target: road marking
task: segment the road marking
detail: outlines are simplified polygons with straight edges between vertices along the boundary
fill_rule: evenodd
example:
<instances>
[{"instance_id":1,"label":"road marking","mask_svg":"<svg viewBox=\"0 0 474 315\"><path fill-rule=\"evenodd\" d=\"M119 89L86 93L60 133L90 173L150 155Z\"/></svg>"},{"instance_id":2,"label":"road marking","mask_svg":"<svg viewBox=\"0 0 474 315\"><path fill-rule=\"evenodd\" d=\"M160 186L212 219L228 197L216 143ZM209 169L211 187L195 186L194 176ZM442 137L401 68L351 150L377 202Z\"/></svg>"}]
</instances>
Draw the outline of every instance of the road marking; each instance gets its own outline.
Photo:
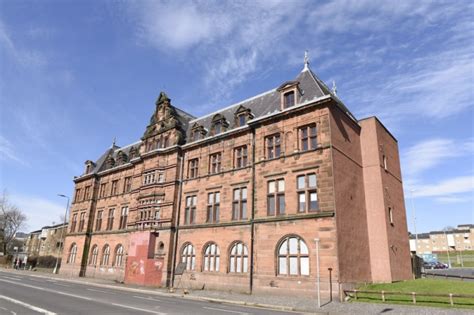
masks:
<instances>
[{"instance_id":1,"label":"road marking","mask_svg":"<svg viewBox=\"0 0 474 315\"><path fill-rule=\"evenodd\" d=\"M139 308L134 307L126 305L118 304L114 303L110 304L116 306L120 307L134 310L149 313L163 315L168 315L165 313L163 313L150 310Z\"/></svg>"},{"instance_id":2,"label":"road marking","mask_svg":"<svg viewBox=\"0 0 474 315\"><path fill-rule=\"evenodd\" d=\"M7 309L3 307L0 307L0 309L7 311Z\"/></svg>"},{"instance_id":3,"label":"road marking","mask_svg":"<svg viewBox=\"0 0 474 315\"><path fill-rule=\"evenodd\" d=\"M150 300L160 302L162 302L162 300L157 299L149 297L143 297L137 296L133 296L133 297L146 300Z\"/></svg>"},{"instance_id":4,"label":"road marking","mask_svg":"<svg viewBox=\"0 0 474 315\"><path fill-rule=\"evenodd\" d=\"M57 291L52 289L48 289L43 287L38 287L26 284L15 282L10 281L2 279L0 279L1 282L5 282L10 283L17 285L31 288L43 291L45 291L61 295L73 297L80 299L89 300L89 301L94 299L82 296Z\"/></svg>"},{"instance_id":5,"label":"road marking","mask_svg":"<svg viewBox=\"0 0 474 315\"><path fill-rule=\"evenodd\" d=\"M116 293L106 291L102 290L94 289L87 288L88 291L91 291L104 293L113 294L115 295Z\"/></svg>"},{"instance_id":6,"label":"road marking","mask_svg":"<svg viewBox=\"0 0 474 315\"><path fill-rule=\"evenodd\" d=\"M3 299L12 303L20 305L24 307L43 314L50 315L56 315L56 313L31 305L15 299L7 297L3 295L0 295L0 299ZM13 312L12 312L12 314L17 314Z\"/></svg>"},{"instance_id":7,"label":"road marking","mask_svg":"<svg viewBox=\"0 0 474 315\"><path fill-rule=\"evenodd\" d=\"M248 313L237 311L235 311L223 309L208 307L203 307L204 309L215 310L224 312L235 313L245 315L250 314Z\"/></svg>"},{"instance_id":8,"label":"road marking","mask_svg":"<svg viewBox=\"0 0 474 315\"><path fill-rule=\"evenodd\" d=\"M2 277L7 279L14 280L18 280L16 281L20 280L22 280L24 279L11 277L5 276Z\"/></svg>"},{"instance_id":9,"label":"road marking","mask_svg":"<svg viewBox=\"0 0 474 315\"><path fill-rule=\"evenodd\" d=\"M13 314L11 315L17 315L17 313L13 311L9 311Z\"/></svg>"}]
</instances>

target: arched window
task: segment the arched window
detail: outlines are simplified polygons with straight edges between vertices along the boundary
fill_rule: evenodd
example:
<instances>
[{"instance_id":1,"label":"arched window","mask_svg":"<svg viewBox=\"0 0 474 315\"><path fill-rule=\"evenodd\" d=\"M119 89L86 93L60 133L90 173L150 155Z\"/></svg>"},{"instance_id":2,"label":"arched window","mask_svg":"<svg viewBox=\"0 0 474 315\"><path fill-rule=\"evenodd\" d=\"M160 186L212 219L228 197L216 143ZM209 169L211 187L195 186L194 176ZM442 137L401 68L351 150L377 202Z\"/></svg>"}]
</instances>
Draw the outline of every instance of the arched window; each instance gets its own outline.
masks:
<instances>
[{"instance_id":1,"label":"arched window","mask_svg":"<svg viewBox=\"0 0 474 315\"><path fill-rule=\"evenodd\" d=\"M204 271L219 271L220 259L220 251L218 247L215 243L210 243L206 248L204 254Z\"/></svg>"},{"instance_id":2,"label":"arched window","mask_svg":"<svg viewBox=\"0 0 474 315\"><path fill-rule=\"evenodd\" d=\"M277 259L278 263L277 269L278 271L278 275L291 275L289 276L297 275L309 275L309 255L308 248L304 241L300 237L296 236L288 236L282 240L278 249Z\"/></svg>"},{"instance_id":3,"label":"arched window","mask_svg":"<svg viewBox=\"0 0 474 315\"><path fill-rule=\"evenodd\" d=\"M95 244L92 248L91 252L91 256L89 261L89 265L97 265L98 253L98 246L96 245Z\"/></svg>"},{"instance_id":4,"label":"arched window","mask_svg":"<svg viewBox=\"0 0 474 315\"><path fill-rule=\"evenodd\" d=\"M77 252L77 247L76 243L73 243L70 248L69 254L68 257L67 263L74 263L76 258Z\"/></svg>"},{"instance_id":5,"label":"arched window","mask_svg":"<svg viewBox=\"0 0 474 315\"><path fill-rule=\"evenodd\" d=\"M234 273L244 273L248 272L248 250L246 246L241 242L236 242L232 247L230 251L229 272Z\"/></svg>"},{"instance_id":6,"label":"arched window","mask_svg":"<svg viewBox=\"0 0 474 315\"><path fill-rule=\"evenodd\" d=\"M185 262L186 264L186 270L195 270L195 250L192 244L189 243L184 246L182 251L181 254L181 262Z\"/></svg>"},{"instance_id":7,"label":"arched window","mask_svg":"<svg viewBox=\"0 0 474 315\"><path fill-rule=\"evenodd\" d=\"M115 251L114 266L117 267L121 267L123 266L123 262L124 250L122 245L120 244L116 247Z\"/></svg>"},{"instance_id":8,"label":"arched window","mask_svg":"<svg viewBox=\"0 0 474 315\"><path fill-rule=\"evenodd\" d=\"M109 262L110 250L110 249L109 245L105 245L103 248L102 255L101 266L107 266Z\"/></svg>"}]
</instances>

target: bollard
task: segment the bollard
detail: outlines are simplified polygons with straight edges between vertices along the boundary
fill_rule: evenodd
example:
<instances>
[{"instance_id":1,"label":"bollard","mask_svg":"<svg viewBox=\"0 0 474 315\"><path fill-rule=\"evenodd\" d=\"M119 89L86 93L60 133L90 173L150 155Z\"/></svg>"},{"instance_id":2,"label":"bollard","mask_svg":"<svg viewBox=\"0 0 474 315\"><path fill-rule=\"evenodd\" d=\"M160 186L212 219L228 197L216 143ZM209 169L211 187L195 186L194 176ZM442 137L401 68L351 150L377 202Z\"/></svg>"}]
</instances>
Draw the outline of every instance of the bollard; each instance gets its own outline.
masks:
<instances>
[{"instance_id":1,"label":"bollard","mask_svg":"<svg viewBox=\"0 0 474 315\"><path fill-rule=\"evenodd\" d=\"M417 293L413 292L412 293L413 304L416 304L416 294Z\"/></svg>"},{"instance_id":2,"label":"bollard","mask_svg":"<svg viewBox=\"0 0 474 315\"><path fill-rule=\"evenodd\" d=\"M452 306L454 306L453 298L453 294L451 293L449 294L450 300L451 307Z\"/></svg>"},{"instance_id":3,"label":"bollard","mask_svg":"<svg viewBox=\"0 0 474 315\"><path fill-rule=\"evenodd\" d=\"M382 301L385 302L385 291L381 291L382 297Z\"/></svg>"}]
</instances>

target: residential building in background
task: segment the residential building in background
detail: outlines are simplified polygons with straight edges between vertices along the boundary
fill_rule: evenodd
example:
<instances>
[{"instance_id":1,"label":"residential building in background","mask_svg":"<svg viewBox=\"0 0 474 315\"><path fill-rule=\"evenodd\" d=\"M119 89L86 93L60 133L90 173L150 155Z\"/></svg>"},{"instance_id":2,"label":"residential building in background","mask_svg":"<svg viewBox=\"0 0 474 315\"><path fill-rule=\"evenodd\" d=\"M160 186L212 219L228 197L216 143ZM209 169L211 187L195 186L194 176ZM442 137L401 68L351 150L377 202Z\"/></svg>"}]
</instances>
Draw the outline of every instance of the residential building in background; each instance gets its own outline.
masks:
<instances>
[{"instance_id":1,"label":"residential building in background","mask_svg":"<svg viewBox=\"0 0 474 315\"><path fill-rule=\"evenodd\" d=\"M459 251L474 250L474 224L461 224L454 229L443 231L432 231L428 233L424 233L418 234L418 244L416 244L416 237L414 234L410 234L410 251L420 254L428 254L442 252L449 250Z\"/></svg>"},{"instance_id":2,"label":"residential building in background","mask_svg":"<svg viewBox=\"0 0 474 315\"><path fill-rule=\"evenodd\" d=\"M34 256L38 257L43 256L58 256L62 255L62 247L63 239L67 232L67 223L65 224L59 224L51 226L46 226L39 230L29 233L25 240L25 250L26 254L30 257Z\"/></svg>"},{"instance_id":3,"label":"residential building in background","mask_svg":"<svg viewBox=\"0 0 474 315\"><path fill-rule=\"evenodd\" d=\"M187 287L255 292L316 295L316 262L320 262L321 278L327 279L331 268L334 291L361 282L389 282L411 278L410 254L397 140L376 117L357 120L340 99L310 69L306 60L304 69L294 80L285 82L278 87L202 117L195 117L173 106L165 93L160 93L153 113L140 140L124 147L114 144L96 161L86 160L84 173L74 179L75 188L61 270L62 274L113 279L128 283L156 286L171 286L178 276ZM174 274L179 262L186 270L183 276ZM324 293L328 293L328 281L323 281L321 286Z\"/></svg>"}]
</instances>

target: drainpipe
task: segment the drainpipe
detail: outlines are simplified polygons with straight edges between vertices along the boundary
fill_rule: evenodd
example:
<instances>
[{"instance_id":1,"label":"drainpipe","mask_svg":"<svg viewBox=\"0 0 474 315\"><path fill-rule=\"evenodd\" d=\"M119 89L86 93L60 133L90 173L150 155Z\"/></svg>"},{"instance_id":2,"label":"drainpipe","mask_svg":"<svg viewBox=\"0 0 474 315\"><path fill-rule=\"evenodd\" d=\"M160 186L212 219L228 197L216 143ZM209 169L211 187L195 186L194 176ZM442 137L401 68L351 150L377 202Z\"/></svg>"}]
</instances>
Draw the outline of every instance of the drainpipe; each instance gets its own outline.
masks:
<instances>
[{"instance_id":1,"label":"drainpipe","mask_svg":"<svg viewBox=\"0 0 474 315\"><path fill-rule=\"evenodd\" d=\"M178 243L178 234L179 230L178 228L180 220L181 207L182 193L183 173L184 163L184 158L182 154L179 158L180 160L180 169L178 181L179 184L178 189L178 201L176 219L174 229L174 233L173 248L172 255L171 278L171 283L169 284L169 288L173 288L174 286L175 271L177 255L178 247L177 249Z\"/></svg>"},{"instance_id":2,"label":"drainpipe","mask_svg":"<svg viewBox=\"0 0 474 315\"><path fill-rule=\"evenodd\" d=\"M255 129L252 125L251 129L252 131L251 136L252 134L252 180L251 184L252 188L251 211L251 219L250 223L251 229L250 257L250 284L249 282L250 288L250 294L252 294L253 287L254 267L254 228L255 206L255 198L256 186L255 182L256 178L255 165Z\"/></svg>"}]
</instances>

